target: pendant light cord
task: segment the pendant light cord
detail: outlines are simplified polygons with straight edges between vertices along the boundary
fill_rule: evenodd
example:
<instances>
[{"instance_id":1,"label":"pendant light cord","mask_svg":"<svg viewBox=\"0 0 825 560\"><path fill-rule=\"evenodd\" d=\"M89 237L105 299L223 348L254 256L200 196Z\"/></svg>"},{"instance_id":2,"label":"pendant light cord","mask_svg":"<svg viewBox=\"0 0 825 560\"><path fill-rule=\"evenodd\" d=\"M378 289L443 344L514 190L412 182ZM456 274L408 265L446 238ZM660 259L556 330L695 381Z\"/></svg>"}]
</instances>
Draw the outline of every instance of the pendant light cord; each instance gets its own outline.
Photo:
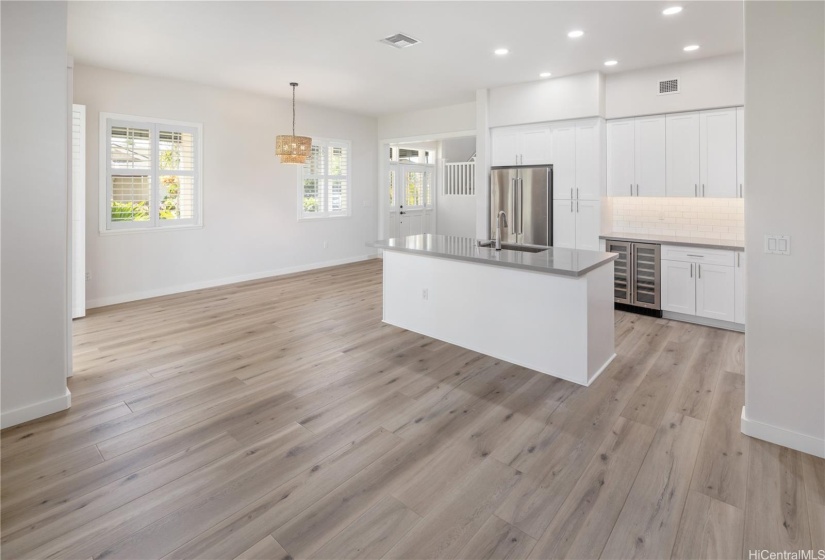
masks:
<instances>
[{"instance_id":1,"label":"pendant light cord","mask_svg":"<svg viewBox=\"0 0 825 560\"><path fill-rule=\"evenodd\" d=\"M292 105L293 113L293 138L295 135L295 128L296 112L295 99L297 83L292 83L290 84L293 88L293 101Z\"/></svg>"}]
</instances>

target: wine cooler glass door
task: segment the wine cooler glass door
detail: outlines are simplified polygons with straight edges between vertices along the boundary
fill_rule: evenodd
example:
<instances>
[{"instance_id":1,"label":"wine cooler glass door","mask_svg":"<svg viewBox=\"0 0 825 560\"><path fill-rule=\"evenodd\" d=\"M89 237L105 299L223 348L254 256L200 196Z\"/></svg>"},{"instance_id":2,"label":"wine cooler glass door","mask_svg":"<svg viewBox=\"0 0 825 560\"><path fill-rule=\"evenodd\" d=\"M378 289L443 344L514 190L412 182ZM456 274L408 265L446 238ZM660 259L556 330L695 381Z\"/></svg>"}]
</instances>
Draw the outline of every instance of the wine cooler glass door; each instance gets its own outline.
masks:
<instances>
[{"instance_id":1,"label":"wine cooler glass door","mask_svg":"<svg viewBox=\"0 0 825 560\"><path fill-rule=\"evenodd\" d=\"M632 285L631 262L631 242L616 241L608 240L606 244L606 251L619 254L614 263L614 294L615 302L629 304L632 298L631 293Z\"/></svg>"},{"instance_id":2,"label":"wine cooler glass door","mask_svg":"<svg viewBox=\"0 0 825 560\"><path fill-rule=\"evenodd\" d=\"M631 251L632 257L632 305L655 309L661 309L660 294L660 245L640 243L634 243Z\"/></svg>"}]
</instances>

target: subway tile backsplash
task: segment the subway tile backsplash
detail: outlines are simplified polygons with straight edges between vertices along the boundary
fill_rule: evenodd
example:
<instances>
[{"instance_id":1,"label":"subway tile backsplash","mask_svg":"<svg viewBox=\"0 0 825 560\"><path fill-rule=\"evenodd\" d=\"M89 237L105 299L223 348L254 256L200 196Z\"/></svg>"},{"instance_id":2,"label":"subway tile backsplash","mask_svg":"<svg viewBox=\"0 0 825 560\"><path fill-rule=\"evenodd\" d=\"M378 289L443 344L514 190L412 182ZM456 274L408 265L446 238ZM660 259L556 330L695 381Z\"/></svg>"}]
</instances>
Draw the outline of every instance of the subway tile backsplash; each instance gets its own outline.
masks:
<instances>
[{"instance_id":1,"label":"subway tile backsplash","mask_svg":"<svg viewBox=\"0 0 825 560\"><path fill-rule=\"evenodd\" d=\"M615 197L611 199L612 213L611 230L618 233L636 233L712 239L744 241L744 201L740 199L698 198Z\"/></svg>"}]
</instances>

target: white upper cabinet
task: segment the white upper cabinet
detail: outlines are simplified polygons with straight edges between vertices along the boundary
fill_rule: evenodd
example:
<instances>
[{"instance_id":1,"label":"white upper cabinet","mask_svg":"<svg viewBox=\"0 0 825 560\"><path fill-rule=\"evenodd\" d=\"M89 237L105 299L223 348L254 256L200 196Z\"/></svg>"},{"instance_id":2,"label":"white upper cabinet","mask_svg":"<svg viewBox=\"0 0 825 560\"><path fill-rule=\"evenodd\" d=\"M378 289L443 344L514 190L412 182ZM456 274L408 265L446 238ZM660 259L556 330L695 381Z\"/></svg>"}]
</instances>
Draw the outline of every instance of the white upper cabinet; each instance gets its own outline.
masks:
<instances>
[{"instance_id":1,"label":"white upper cabinet","mask_svg":"<svg viewBox=\"0 0 825 560\"><path fill-rule=\"evenodd\" d=\"M666 196L666 120L664 115L635 119L635 196Z\"/></svg>"},{"instance_id":2,"label":"white upper cabinet","mask_svg":"<svg viewBox=\"0 0 825 560\"><path fill-rule=\"evenodd\" d=\"M704 197L724 197L733 198L737 196L737 129L736 108L709 111L701 111L700 119L700 195Z\"/></svg>"},{"instance_id":3,"label":"white upper cabinet","mask_svg":"<svg viewBox=\"0 0 825 560\"><path fill-rule=\"evenodd\" d=\"M491 132L491 166L534 165L543 165L552 163L552 146L550 125L543 124L526 126L494 128Z\"/></svg>"},{"instance_id":4,"label":"white upper cabinet","mask_svg":"<svg viewBox=\"0 0 825 560\"><path fill-rule=\"evenodd\" d=\"M607 190L608 196L635 196L635 118L611 121L607 123Z\"/></svg>"},{"instance_id":5,"label":"white upper cabinet","mask_svg":"<svg viewBox=\"0 0 825 560\"><path fill-rule=\"evenodd\" d=\"M543 165L551 163L552 149L550 126L545 125L534 126L523 129L521 136L521 152L520 165Z\"/></svg>"},{"instance_id":6,"label":"white upper cabinet","mask_svg":"<svg viewBox=\"0 0 825 560\"><path fill-rule=\"evenodd\" d=\"M603 194L604 176L602 163L603 153L603 142L602 121L598 119L577 123L575 135L575 171L577 198L583 200L599 200Z\"/></svg>"},{"instance_id":7,"label":"white upper cabinet","mask_svg":"<svg viewBox=\"0 0 825 560\"><path fill-rule=\"evenodd\" d=\"M667 195L675 197L700 197L699 189L700 177L699 153L700 149L700 126L698 113L667 114L666 121L667 138L666 143Z\"/></svg>"},{"instance_id":8,"label":"white upper cabinet","mask_svg":"<svg viewBox=\"0 0 825 560\"><path fill-rule=\"evenodd\" d=\"M491 131L491 162L492 166L518 165L521 152L521 130L517 128L496 128Z\"/></svg>"},{"instance_id":9,"label":"white upper cabinet","mask_svg":"<svg viewBox=\"0 0 825 560\"><path fill-rule=\"evenodd\" d=\"M744 107L740 107L736 109L737 137L737 186L738 188L737 193L738 197L743 198L745 185L744 148Z\"/></svg>"},{"instance_id":10,"label":"white upper cabinet","mask_svg":"<svg viewBox=\"0 0 825 560\"><path fill-rule=\"evenodd\" d=\"M560 125L555 125L552 132L553 144L553 185L554 199L558 200L575 198L576 180L576 126L570 122Z\"/></svg>"}]
</instances>

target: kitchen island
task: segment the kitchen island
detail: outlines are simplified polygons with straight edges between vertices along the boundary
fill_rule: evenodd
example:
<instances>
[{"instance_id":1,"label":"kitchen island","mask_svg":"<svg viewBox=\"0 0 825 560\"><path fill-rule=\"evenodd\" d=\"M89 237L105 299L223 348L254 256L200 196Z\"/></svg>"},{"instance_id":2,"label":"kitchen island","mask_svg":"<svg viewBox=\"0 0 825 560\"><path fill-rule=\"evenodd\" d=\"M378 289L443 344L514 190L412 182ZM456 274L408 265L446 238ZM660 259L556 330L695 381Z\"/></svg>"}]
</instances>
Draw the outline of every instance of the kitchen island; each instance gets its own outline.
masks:
<instances>
[{"instance_id":1,"label":"kitchen island","mask_svg":"<svg viewBox=\"0 0 825 560\"><path fill-rule=\"evenodd\" d=\"M616 254L600 252L553 248L532 252L480 247L477 239L425 234L377 241L370 245L383 251L383 320L387 323L583 385L589 385L614 358L613 265Z\"/></svg>"}]
</instances>

